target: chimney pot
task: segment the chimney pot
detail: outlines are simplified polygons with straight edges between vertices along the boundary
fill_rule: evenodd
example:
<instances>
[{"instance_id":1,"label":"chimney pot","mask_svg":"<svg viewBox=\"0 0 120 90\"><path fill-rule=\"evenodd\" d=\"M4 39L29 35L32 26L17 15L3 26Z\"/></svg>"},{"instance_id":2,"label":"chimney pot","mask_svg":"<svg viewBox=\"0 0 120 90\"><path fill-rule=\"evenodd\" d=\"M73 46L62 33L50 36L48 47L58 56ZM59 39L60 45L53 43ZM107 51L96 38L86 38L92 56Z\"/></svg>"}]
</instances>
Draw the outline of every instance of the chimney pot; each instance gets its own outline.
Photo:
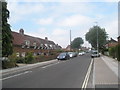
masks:
<instances>
[{"instance_id":1,"label":"chimney pot","mask_svg":"<svg viewBox=\"0 0 120 90\"><path fill-rule=\"evenodd\" d=\"M46 38L45 36L45 40L48 40L47 36Z\"/></svg>"},{"instance_id":2,"label":"chimney pot","mask_svg":"<svg viewBox=\"0 0 120 90\"><path fill-rule=\"evenodd\" d=\"M24 31L25 30L21 29L19 31L20 34L24 35Z\"/></svg>"}]
</instances>

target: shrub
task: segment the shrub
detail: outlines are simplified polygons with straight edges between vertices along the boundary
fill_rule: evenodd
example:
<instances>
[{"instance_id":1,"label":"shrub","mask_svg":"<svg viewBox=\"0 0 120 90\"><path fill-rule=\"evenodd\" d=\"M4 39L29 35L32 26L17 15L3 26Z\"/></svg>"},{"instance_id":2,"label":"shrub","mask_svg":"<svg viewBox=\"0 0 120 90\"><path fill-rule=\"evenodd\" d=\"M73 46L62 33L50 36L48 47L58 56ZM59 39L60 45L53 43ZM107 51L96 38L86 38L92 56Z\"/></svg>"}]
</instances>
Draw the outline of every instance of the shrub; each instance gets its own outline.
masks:
<instances>
[{"instance_id":1,"label":"shrub","mask_svg":"<svg viewBox=\"0 0 120 90\"><path fill-rule=\"evenodd\" d=\"M116 46L117 56L117 60L120 61L120 45L118 45Z\"/></svg>"},{"instance_id":2,"label":"shrub","mask_svg":"<svg viewBox=\"0 0 120 90\"><path fill-rule=\"evenodd\" d=\"M15 53L14 53L7 58L2 61L2 68L5 69L14 67L18 66L16 63L16 59L17 57Z\"/></svg>"},{"instance_id":3,"label":"shrub","mask_svg":"<svg viewBox=\"0 0 120 90\"><path fill-rule=\"evenodd\" d=\"M112 47L110 48L109 49L109 55L113 57L114 59L116 56L116 47Z\"/></svg>"},{"instance_id":4,"label":"shrub","mask_svg":"<svg viewBox=\"0 0 120 90\"><path fill-rule=\"evenodd\" d=\"M28 52L25 58L25 63L28 64L34 63L34 59L35 60L33 55L32 52Z\"/></svg>"},{"instance_id":5,"label":"shrub","mask_svg":"<svg viewBox=\"0 0 120 90\"><path fill-rule=\"evenodd\" d=\"M109 51L108 50L107 48L103 48L101 51L103 55L107 55L105 54Z\"/></svg>"},{"instance_id":6,"label":"shrub","mask_svg":"<svg viewBox=\"0 0 120 90\"><path fill-rule=\"evenodd\" d=\"M25 58L23 57L19 57L16 59L16 63L25 63Z\"/></svg>"},{"instance_id":7,"label":"shrub","mask_svg":"<svg viewBox=\"0 0 120 90\"><path fill-rule=\"evenodd\" d=\"M110 56L114 57L112 58L117 58L118 61L120 61L120 45L117 45L117 46L109 48L109 52Z\"/></svg>"}]
</instances>

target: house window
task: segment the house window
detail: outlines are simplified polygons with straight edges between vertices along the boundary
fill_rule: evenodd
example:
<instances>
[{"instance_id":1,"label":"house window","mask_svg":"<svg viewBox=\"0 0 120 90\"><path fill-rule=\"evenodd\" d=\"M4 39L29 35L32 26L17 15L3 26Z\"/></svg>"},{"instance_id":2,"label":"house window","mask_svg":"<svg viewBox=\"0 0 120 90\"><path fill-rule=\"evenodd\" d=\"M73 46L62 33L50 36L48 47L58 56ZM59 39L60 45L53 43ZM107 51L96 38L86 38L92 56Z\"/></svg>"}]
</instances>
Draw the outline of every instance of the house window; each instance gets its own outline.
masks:
<instances>
[{"instance_id":1,"label":"house window","mask_svg":"<svg viewBox=\"0 0 120 90\"><path fill-rule=\"evenodd\" d=\"M49 45L47 44L45 44L46 49L49 49Z\"/></svg>"},{"instance_id":2,"label":"house window","mask_svg":"<svg viewBox=\"0 0 120 90\"><path fill-rule=\"evenodd\" d=\"M38 55L36 54L38 53L33 53L34 56Z\"/></svg>"},{"instance_id":3,"label":"house window","mask_svg":"<svg viewBox=\"0 0 120 90\"><path fill-rule=\"evenodd\" d=\"M53 49L53 47L54 46L50 45L50 49Z\"/></svg>"},{"instance_id":4,"label":"house window","mask_svg":"<svg viewBox=\"0 0 120 90\"><path fill-rule=\"evenodd\" d=\"M42 50L44 47L44 45L42 44L40 46Z\"/></svg>"},{"instance_id":5,"label":"house window","mask_svg":"<svg viewBox=\"0 0 120 90\"><path fill-rule=\"evenodd\" d=\"M39 45L37 49L40 49L40 47Z\"/></svg>"},{"instance_id":6,"label":"house window","mask_svg":"<svg viewBox=\"0 0 120 90\"><path fill-rule=\"evenodd\" d=\"M29 40L25 40L25 45L30 46L30 41Z\"/></svg>"},{"instance_id":7,"label":"house window","mask_svg":"<svg viewBox=\"0 0 120 90\"><path fill-rule=\"evenodd\" d=\"M22 45L22 48L25 48L25 45Z\"/></svg>"},{"instance_id":8,"label":"house window","mask_svg":"<svg viewBox=\"0 0 120 90\"><path fill-rule=\"evenodd\" d=\"M16 53L16 56L19 57L20 55L20 53Z\"/></svg>"},{"instance_id":9,"label":"house window","mask_svg":"<svg viewBox=\"0 0 120 90\"><path fill-rule=\"evenodd\" d=\"M37 46L37 43L35 42L33 44L35 50Z\"/></svg>"},{"instance_id":10,"label":"house window","mask_svg":"<svg viewBox=\"0 0 120 90\"><path fill-rule=\"evenodd\" d=\"M25 57L25 52L22 52L21 56L24 57Z\"/></svg>"},{"instance_id":11,"label":"house window","mask_svg":"<svg viewBox=\"0 0 120 90\"><path fill-rule=\"evenodd\" d=\"M29 40L25 40L25 45L28 47L26 48L30 48L30 41Z\"/></svg>"}]
</instances>

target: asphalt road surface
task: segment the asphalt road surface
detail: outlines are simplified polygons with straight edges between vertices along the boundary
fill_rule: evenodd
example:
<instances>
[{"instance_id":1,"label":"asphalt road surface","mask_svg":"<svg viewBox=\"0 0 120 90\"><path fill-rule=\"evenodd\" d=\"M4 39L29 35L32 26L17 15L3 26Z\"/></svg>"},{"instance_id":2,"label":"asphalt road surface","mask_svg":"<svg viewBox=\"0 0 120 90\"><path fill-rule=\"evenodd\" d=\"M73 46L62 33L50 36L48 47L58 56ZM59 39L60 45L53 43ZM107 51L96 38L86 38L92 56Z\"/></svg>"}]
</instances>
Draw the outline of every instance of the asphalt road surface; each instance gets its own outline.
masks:
<instances>
[{"instance_id":1,"label":"asphalt road surface","mask_svg":"<svg viewBox=\"0 0 120 90\"><path fill-rule=\"evenodd\" d=\"M2 83L3 88L81 88L87 72L89 66L91 61L91 58L89 54L87 54L83 56L79 56L71 59L70 60L60 61L54 63L46 66L40 67L35 68L30 70L18 73L9 76L3 77Z\"/></svg>"}]
</instances>

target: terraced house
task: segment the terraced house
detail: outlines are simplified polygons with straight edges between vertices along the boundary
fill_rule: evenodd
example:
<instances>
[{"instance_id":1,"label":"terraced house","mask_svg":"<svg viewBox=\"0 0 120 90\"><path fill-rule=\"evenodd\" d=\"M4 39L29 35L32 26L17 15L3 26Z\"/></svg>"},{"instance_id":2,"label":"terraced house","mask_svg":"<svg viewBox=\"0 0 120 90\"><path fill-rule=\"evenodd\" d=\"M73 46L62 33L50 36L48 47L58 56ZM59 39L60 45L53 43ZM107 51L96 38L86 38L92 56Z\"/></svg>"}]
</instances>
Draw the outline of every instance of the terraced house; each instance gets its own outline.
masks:
<instances>
[{"instance_id":1,"label":"terraced house","mask_svg":"<svg viewBox=\"0 0 120 90\"><path fill-rule=\"evenodd\" d=\"M61 49L61 45L60 47L57 43L56 45L53 41L48 40L48 39L46 36L45 39L43 39L36 37L31 36L24 34L24 30L22 28L21 30L20 28L19 33L17 32L13 32L12 30L13 39L14 37L13 42L13 50L15 54L16 52L17 56L20 56L25 57L26 53L28 52L32 52L34 55L49 54L49 52L51 52L55 50Z\"/></svg>"}]
</instances>

